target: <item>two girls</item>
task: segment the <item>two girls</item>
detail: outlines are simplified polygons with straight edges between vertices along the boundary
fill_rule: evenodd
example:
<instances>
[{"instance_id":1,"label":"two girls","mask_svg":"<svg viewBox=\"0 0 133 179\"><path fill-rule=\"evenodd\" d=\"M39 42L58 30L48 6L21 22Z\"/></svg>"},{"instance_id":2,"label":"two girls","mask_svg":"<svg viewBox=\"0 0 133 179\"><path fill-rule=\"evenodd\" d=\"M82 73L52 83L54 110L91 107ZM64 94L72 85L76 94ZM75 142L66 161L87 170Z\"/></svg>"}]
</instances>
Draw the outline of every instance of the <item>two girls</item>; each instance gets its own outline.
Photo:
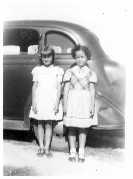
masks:
<instances>
[{"instance_id":1,"label":"two girls","mask_svg":"<svg viewBox=\"0 0 133 179\"><path fill-rule=\"evenodd\" d=\"M79 146L78 153L78 161L85 161L85 147L87 132L87 128L88 128L95 123L93 118L95 105L95 85L97 82L97 77L95 73L90 69L87 63L91 58L91 54L88 48L83 46L76 46L72 51L72 55L75 60L75 65L67 70L63 78L63 70L59 67L54 65L54 51L48 48L41 53L41 65L36 67L32 70L33 78L32 101L32 106L30 114L30 117L35 118L38 122L38 134L39 146L38 155L50 155L50 145L52 138L52 130L53 122L61 119L62 115L59 116L59 105L61 93L61 84L63 79L64 87L64 104L63 108L64 114L64 124L68 129L68 137L70 149L69 161L75 161L77 153L76 144L76 135L78 131L78 135ZM45 135L43 134L45 130Z\"/></svg>"}]
</instances>

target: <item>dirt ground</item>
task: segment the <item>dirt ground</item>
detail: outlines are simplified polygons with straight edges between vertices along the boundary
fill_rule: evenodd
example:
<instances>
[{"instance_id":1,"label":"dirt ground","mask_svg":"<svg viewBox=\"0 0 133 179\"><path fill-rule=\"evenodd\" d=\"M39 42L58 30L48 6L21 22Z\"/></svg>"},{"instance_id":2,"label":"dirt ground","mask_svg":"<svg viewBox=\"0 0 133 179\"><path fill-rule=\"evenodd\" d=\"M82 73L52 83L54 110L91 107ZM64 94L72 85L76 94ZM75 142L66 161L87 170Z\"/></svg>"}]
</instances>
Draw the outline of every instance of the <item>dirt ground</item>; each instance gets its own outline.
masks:
<instances>
[{"instance_id":1,"label":"dirt ground","mask_svg":"<svg viewBox=\"0 0 133 179\"><path fill-rule=\"evenodd\" d=\"M89 176L117 176L121 175L124 171L125 162L124 155L124 148L101 147L89 147L91 146L86 147L86 161L83 163L77 163L79 162L71 163L68 159L68 146L64 138L55 136L54 135L52 143L52 149L53 157L48 159L45 155L40 159L36 154L38 147L35 143L28 141L21 141L5 139L3 144L4 150L4 166L3 175L6 176L74 176L72 175L80 176L84 176L82 175Z\"/></svg>"}]
</instances>

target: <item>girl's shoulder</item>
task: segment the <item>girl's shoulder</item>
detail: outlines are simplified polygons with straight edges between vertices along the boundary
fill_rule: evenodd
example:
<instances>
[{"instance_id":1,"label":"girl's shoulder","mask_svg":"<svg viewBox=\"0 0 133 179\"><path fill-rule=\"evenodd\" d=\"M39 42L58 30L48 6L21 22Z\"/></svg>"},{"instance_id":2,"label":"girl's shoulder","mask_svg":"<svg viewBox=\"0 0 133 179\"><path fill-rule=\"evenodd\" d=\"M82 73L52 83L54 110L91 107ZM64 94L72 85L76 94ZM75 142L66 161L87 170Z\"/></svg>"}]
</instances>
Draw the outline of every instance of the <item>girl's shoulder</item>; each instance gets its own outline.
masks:
<instances>
[{"instance_id":1,"label":"girl's shoulder","mask_svg":"<svg viewBox=\"0 0 133 179\"><path fill-rule=\"evenodd\" d=\"M95 71L91 69L89 69L89 74L92 76L97 76Z\"/></svg>"},{"instance_id":2,"label":"girl's shoulder","mask_svg":"<svg viewBox=\"0 0 133 179\"><path fill-rule=\"evenodd\" d=\"M32 73L34 73L38 71L40 71L41 67L42 66L38 65L36 66L32 69Z\"/></svg>"},{"instance_id":3,"label":"girl's shoulder","mask_svg":"<svg viewBox=\"0 0 133 179\"><path fill-rule=\"evenodd\" d=\"M56 72L60 74L60 73L64 73L64 69L62 67L58 66L54 66L54 70L56 70Z\"/></svg>"},{"instance_id":4,"label":"girl's shoulder","mask_svg":"<svg viewBox=\"0 0 133 179\"><path fill-rule=\"evenodd\" d=\"M98 82L98 80L96 72L91 69L89 73L90 77L90 81L96 83Z\"/></svg>"},{"instance_id":5,"label":"girl's shoulder","mask_svg":"<svg viewBox=\"0 0 133 179\"><path fill-rule=\"evenodd\" d=\"M77 70L78 66L75 64L74 64L68 68L67 71L70 72L75 72L73 71Z\"/></svg>"},{"instance_id":6,"label":"girl's shoulder","mask_svg":"<svg viewBox=\"0 0 133 179\"><path fill-rule=\"evenodd\" d=\"M88 73L90 74L88 75L96 75L96 72L92 69L91 68L89 65L87 65L84 67L84 71Z\"/></svg>"},{"instance_id":7,"label":"girl's shoulder","mask_svg":"<svg viewBox=\"0 0 133 179\"><path fill-rule=\"evenodd\" d=\"M88 77L89 75L90 82L98 83L96 82L98 81L96 72L88 66L85 67L85 72L87 75Z\"/></svg>"},{"instance_id":8,"label":"girl's shoulder","mask_svg":"<svg viewBox=\"0 0 133 179\"><path fill-rule=\"evenodd\" d=\"M65 74L71 74L73 70L71 69L73 68L68 68L67 70L66 68Z\"/></svg>"}]
</instances>

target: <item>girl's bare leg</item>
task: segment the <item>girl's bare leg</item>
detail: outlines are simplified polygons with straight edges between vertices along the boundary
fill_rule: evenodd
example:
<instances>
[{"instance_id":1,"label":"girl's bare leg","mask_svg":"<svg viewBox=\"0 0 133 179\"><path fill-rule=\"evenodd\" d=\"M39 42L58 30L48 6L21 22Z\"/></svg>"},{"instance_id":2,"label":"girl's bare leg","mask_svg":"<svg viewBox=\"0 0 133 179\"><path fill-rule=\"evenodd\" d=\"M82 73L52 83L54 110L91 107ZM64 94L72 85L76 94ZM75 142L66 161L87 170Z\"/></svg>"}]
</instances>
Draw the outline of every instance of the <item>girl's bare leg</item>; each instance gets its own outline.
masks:
<instances>
[{"instance_id":1,"label":"girl's bare leg","mask_svg":"<svg viewBox=\"0 0 133 179\"><path fill-rule=\"evenodd\" d=\"M34 124L33 127L35 138L37 141L38 142L39 141L38 138L38 126Z\"/></svg>"},{"instance_id":2,"label":"girl's bare leg","mask_svg":"<svg viewBox=\"0 0 133 179\"><path fill-rule=\"evenodd\" d=\"M76 133L75 129L71 127L71 128L68 129L68 136L70 148L70 151L72 149L76 149Z\"/></svg>"},{"instance_id":3,"label":"girl's bare leg","mask_svg":"<svg viewBox=\"0 0 133 179\"><path fill-rule=\"evenodd\" d=\"M84 161L85 159L85 147L86 141L87 131L84 127L83 130L81 127L79 130L79 160Z\"/></svg>"},{"instance_id":4,"label":"girl's bare leg","mask_svg":"<svg viewBox=\"0 0 133 179\"><path fill-rule=\"evenodd\" d=\"M76 133L75 128L69 128L68 131L68 138L69 142L70 152L69 160L76 160Z\"/></svg>"},{"instance_id":5,"label":"girl's bare leg","mask_svg":"<svg viewBox=\"0 0 133 179\"><path fill-rule=\"evenodd\" d=\"M38 125L38 140L40 148L44 148L44 143L43 145L44 137L44 130L43 123L39 122Z\"/></svg>"},{"instance_id":6,"label":"girl's bare leg","mask_svg":"<svg viewBox=\"0 0 133 179\"><path fill-rule=\"evenodd\" d=\"M53 130L52 121L46 121L45 124L45 134L44 138L45 144L45 150L48 151L50 150L50 147L52 139Z\"/></svg>"}]
</instances>

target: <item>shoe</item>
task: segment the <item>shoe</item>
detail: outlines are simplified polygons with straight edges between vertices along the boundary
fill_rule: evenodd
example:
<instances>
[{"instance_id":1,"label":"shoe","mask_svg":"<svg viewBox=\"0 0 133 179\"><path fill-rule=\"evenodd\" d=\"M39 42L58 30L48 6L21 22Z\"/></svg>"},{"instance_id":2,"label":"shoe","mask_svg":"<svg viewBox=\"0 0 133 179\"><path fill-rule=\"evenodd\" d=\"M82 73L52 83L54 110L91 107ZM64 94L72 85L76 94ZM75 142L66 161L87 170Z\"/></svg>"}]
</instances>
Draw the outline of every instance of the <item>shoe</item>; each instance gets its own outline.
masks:
<instances>
[{"instance_id":1,"label":"shoe","mask_svg":"<svg viewBox=\"0 0 133 179\"><path fill-rule=\"evenodd\" d=\"M46 156L46 157L50 158L54 156L52 154L49 150L45 149L45 152L44 152Z\"/></svg>"},{"instance_id":2,"label":"shoe","mask_svg":"<svg viewBox=\"0 0 133 179\"><path fill-rule=\"evenodd\" d=\"M78 162L79 162L83 163L85 160L85 154L84 150L79 150L78 158Z\"/></svg>"},{"instance_id":3,"label":"shoe","mask_svg":"<svg viewBox=\"0 0 133 179\"><path fill-rule=\"evenodd\" d=\"M75 162L76 160L76 152L70 152L68 160L72 162Z\"/></svg>"},{"instance_id":4,"label":"shoe","mask_svg":"<svg viewBox=\"0 0 133 179\"><path fill-rule=\"evenodd\" d=\"M78 161L78 162L82 162L81 163L85 162L85 158L80 158L79 156Z\"/></svg>"},{"instance_id":5,"label":"shoe","mask_svg":"<svg viewBox=\"0 0 133 179\"><path fill-rule=\"evenodd\" d=\"M37 154L37 156L42 157L43 156L45 152L43 148L39 148Z\"/></svg>"}]
</instances>

